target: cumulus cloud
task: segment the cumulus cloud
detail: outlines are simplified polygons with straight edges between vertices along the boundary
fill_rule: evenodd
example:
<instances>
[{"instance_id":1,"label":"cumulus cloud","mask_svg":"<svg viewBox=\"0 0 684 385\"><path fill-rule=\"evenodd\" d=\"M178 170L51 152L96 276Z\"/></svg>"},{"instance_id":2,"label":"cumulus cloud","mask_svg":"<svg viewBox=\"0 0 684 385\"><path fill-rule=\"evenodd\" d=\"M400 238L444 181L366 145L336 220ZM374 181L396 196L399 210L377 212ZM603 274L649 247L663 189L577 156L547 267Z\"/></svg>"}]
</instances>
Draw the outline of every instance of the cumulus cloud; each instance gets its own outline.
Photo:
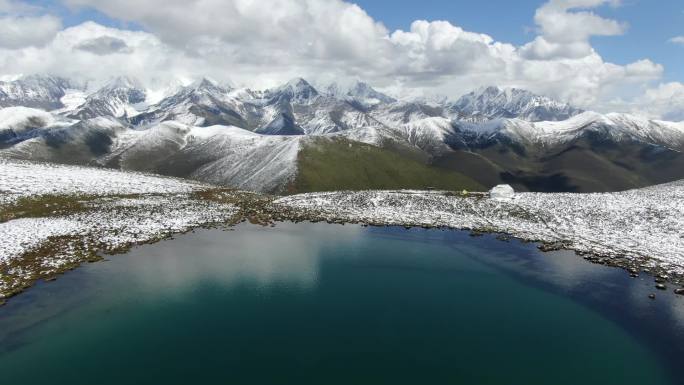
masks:
<instances>
[{"instance_id":1,"label":"cumulus cloud","mask_svg":"<svg viewBox=\"0 0 684 385\"><path fill-rule=\"evenodd\" d=\"M129 50L129 48L125 41L119 38L108 36L101 36L96 38L85 40L74 46L75 49L90 52L97 55L109 55L109 54L125 52Z\"/></svg>"},{"instance_id":2,"label":"cumulus cloud","mask_svg":"<svg viewBox=\"0 0 684 385\"><path fill-rule=\"evenodd\" d=\"M591 36L611 36L623 34L626 29L626 24L613 20L601 17L592 12L585 10L607 4L617 5L616 1L604 0L551 0L539 8L534 15L541 34L532 42L525 45L522 49L522 54L526 57L533 59L578 58L590 55L594 52L589 41Z\"/></svg>"},{"instance_id":3,"label":"cumulus cloud","mask_svg":"<svg viewBox=\"0 0 684 385\"><path fill-rule=\"evenodd\" d=\"M58 18L48 15L33 17L25 16L13 17L15 16L4 17L0 17L0 47L4 48L15 49L31 46L41 46L47 44L61 28L61 22Z\"/></svg>"},{"instance_id":4,"label":"cumulus cloud","mask_svg":"<svg viewBox=\"0 0 684 385\"><path fill-rule=\"evenodd\" d=\"M140 31L130 31L106 27L93 22L87 22L82 24L59 31L48 45L41 47L29 47L19 50L0 50L0 67L5 74L16 74L47 73L87 81L96 86L115 76L124 75L138 78L149 87L162 79L193 79L205 65L201 58L189 58L184 53L161 42L155 35ZM125 42L127 48L111 53L106 57L81 48L91 46L103 38L107 41L118 40Z\"/></svg>"},{"instance_id":5,"label":"cumulus cloud","mask_svg":"<svg viewBox=\"0 0 684 385\"><path fill-rule=\"evenodd\" d=\"M445 21L416 20L408 30L391 31L356 5L342 0L200 0L196 1L168 0L64 0L74 7L91 7L116 19L142 26L143 31L109 28L90 22L61 30L44 46L0 47L0 74L47 72L69 76L87 76L97 81L118 75L134 76L149 85L171 78L192 79L203 76L258 88L273 86L297 75L320 82L348 77L362 79L382 88L413 93L438 93L455 97L481 85L517 86L568 101L589 109L605 110L617 106L614 100L644 100L650 85L662 77L663 67L645 58L623 66L607 62L589 45L591 36L624 34L626 24L598 16L590 10L602 5L618 5L614 0L551 0L541 6L534 15L539 35L523 47L497 41L488 35L469 31ZM623 108L636 109L634 104L622 103Z\"/></svg>"},{"instance_id":6,"label":"cumulus cloud","mask_svg":"<svg viewBox=\"0 0 684 385\"><path fill-rule=\"evenodd\" d=\"M507 63L514 55L515 47L509 44L496 43L489 35L468 32L445 21L438 21L430 22L422 20L413 22L409 31L397 30L390 35L389 40L396 56L404 60L394 60L394 72L398 74L419 79L424 78L433 78L438 83L444 75L455 76L470 74L475 72L488 73L505 71Z\"/></svg>"},{"instance_id":7,"label":"cumulus cloud","mask_svg":"<svg viewBox=\"0 0 684 385\"><path fill-rule=\"evenodd\" d=\"M666 120L679 121L684 121L684 93L684 84L677 82L669 82L647 90L643 95L633 102L632 109L648 116L659 117Z\"/></svg>"},{"instance_id":8,"label":"cumulus cloud","mask_svg":"<svg viewBox=\"0 0 684 385\"><path fill-rule=\"evenodd\" d=\"M67 0L71 5L93 7L117 19L138 23L151 31L167 44L195 55L229 57L235 62L260 66L264 64L285 66L310 65L316 61L336 61L341 65L368 65L371 58L379 60L384 58L383 52L387 45L382 39L388 33L385 27L371 18L366 12L356 5L339 0L268 0L264 1L242 0L218 0L184 1L151 0L143 2L136 0Z\"/></svg>"},{"instance_id":9,"label":"cumulus cloud","mask_svg":"<svg viewBox=\"0 0 684 385\"><path fill-rule=\"evenodd\" d=\"M0 48L11 49L17 49L30 46L42 46L48 43L62 27L61 20L57 17L43 13L41 7L17 1L9 0L0 0Z\"/></svg>"}]
</instances>

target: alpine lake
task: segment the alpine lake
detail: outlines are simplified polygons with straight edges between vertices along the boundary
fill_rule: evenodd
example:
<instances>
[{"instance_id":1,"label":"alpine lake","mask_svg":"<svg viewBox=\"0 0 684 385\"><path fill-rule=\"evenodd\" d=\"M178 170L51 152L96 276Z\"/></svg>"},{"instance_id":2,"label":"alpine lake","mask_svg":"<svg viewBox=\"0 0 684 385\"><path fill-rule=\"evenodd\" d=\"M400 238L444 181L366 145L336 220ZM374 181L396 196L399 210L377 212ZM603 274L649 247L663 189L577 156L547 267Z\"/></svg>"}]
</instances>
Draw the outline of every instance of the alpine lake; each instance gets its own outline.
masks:
<instances>
[{"instance_id":1,"label":"alpine lake","mask_svg":"<svg viewBox=\"0 0 684 385\"><path fill-rule=\"evenodd\" d=\"M466 231L304 223L279 223L274 227L241 224L230 230L199 230L151 245L140 246L123 255L108 256L106 261L84 265L50 282L39 283L0 308L0 383L8 385L59 384L368 384L636 384L684 384L684 298L669 291L655 291L653 277L630 278L624 270L593 264L568 251L540 252L534 243L498 240L495 235L472 237Z\"/></svg>"}]
</instances>

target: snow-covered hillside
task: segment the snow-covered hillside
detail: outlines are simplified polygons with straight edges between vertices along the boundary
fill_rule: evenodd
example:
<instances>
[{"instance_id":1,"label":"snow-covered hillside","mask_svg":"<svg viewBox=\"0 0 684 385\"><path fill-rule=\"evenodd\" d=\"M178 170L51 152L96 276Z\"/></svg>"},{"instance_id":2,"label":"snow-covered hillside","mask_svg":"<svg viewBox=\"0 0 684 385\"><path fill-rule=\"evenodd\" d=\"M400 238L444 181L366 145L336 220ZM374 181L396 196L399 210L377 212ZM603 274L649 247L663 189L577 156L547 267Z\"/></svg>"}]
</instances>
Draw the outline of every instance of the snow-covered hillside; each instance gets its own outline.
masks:
<instances>
[{"instance_id":1,"label":"snow-covered hillside","mask_svg":"<svg viewBox=\"0 0 684 385\"><path fill-rule=\"evenodd\" d=\"M101 169L16 161L0 160L0 299L16 293L37 279L51 277L84 261L97 259L96 252L124 250L132 245L149 242L200 226L227 222L237 213L235 205L200 199L193 192L207 191L215 187L194 182L143 174Z\"/></svg>"},{"instance_id":2,"label":"snow-covered hillside","mask_svg":"<svg viewBox=\"0 0 684 385\"><path fill-rule=\"evenodd\" d=\"M134 117L140 113L138 109L145 108L144 103L146 98L145 91L135 80L123 77L119 77L114 79L98 90L85 98L84 103L73 110L68 112L68 116L75 119L86 119L104 116L111 116L119 118L126 117Z\"/></svg>"},{"instance_id":3,"label":"snow-covered hillside","mask_svg":"<svg viewBox=\"0 0 684 385\"><path fill-rule=\"evenodd\" d=\"M457 122L458 132L472 135L470 141L486 141L498 135L502 135L516 142L536 145L552 146L570 142L588 133L598 134L608 139L619 141L630 140L660 146L679 151L684 150L684 122L666 122L625 114L610 114L604 115L593 112L585 112L566 120L545 122L531 122L520 119L502 119L481 123Z\"/></svg>"},{"instance_id":4,"label":"snow-covered hillside","mask_svg":"<svg viewBox=\"0 0 684 385\"><path fill-rule=\"evenodd\" d=\"M280 191L296 176L297 166L296 162L301 142L308 139L303 136L278 136L257 134L234 126L217 126L205 127L189 126L175 121L166 121L143 130L132 129L111 118L102 117L79 122L67 127L44 129L34 136L0 152L0 157L61 163L96 165L126 170L145 171L185 177L210 183L257 191Z\"/></svg>"},{"instance_id":5,"label":"snow-covered hillside","mask_svg":"<svg viewBox=\"0 0 684 385\"><path fill-rule=\"evenodd\" d=\"M611 139L617 142L629 140L663 147L678 151L684 151L684 122L667 122L647 119L642 117L626 114L619 114L615 113L604 115L593 112L585 112L565 120L559 121L532 122L519 119L507 119L495 120L484 123L478 123L458 122L457 126L460 132L475 135L470 137L472 141L479 141L491 139L497 135L502 135L518 143L546 146L552 146L571 142L589 133L597 134L606 139Z\"/></svg>"},{"instance_id":6,"label":"snow-covered hillside","mask_svg":"<svg viewBox=\"0 0 684 385\"><path fill-rule=\"evenodd\" d=\"M184 176L201 181L255 191L277 191L293 179L296 172L296 161L300 143L304 137L260 135L240 128L229 126L194 127L171 122L166 122L143 131L130 130L114 139L114 150L109 154L95 161L100 164L111 165L113 161L122 169L142 169L173 174L175 169L187 168Z\"/></svg>"},{"instance_id":7,"label":"snow-covered hillside","mask_svg":"<svg viewBox=\"0 0 684 385\"><path fill-rule=\"evenodd\" d=\"M207 188L207 185L198 182L134 172L123 172L115 170L87 167L71 166L46 163L38 163L25 161L9 160L0 158L0 204L10 203L24 197L47 195L103 195L142 194L158 194L169 193L173 194L188 193L193 191Z\"/></svg>"}]
</instances>

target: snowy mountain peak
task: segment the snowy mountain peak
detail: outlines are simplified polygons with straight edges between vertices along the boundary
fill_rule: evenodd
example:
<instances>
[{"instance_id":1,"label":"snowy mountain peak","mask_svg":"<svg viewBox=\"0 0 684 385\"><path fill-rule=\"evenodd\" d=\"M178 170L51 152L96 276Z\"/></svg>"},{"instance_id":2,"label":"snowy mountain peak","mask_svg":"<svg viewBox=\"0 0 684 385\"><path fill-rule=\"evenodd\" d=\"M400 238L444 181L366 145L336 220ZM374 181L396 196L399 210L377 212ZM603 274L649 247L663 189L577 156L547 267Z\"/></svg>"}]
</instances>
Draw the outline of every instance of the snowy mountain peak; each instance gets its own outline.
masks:
<instances>
[{"instance_id":1,"label":"snowy mountain peak","mask_svg":"<svg viewBox=\"0 0 684 385\"><path fill-rule=\"evenodd\" d=\"M454 111L463 115L472 116L480 115L488 119L505 118L518 118L531 121L553 121L564 120L578 114L583 111L566 103L560 102L544 96L537 95L526 90L515 88L502 88L495 86L489 86L480 88L461 97L449 106Z\"/></svg>"},{"instance_id":2,"label":"snowy mountain peak","mask_svg":"<svg viewBox=\"0 0 684 385\"><path fill-rule=\"evenodd\" d=\"M139 113L137 107L144 108L141 104L145 102L146 96L146 92L137 80L127 77L116 77L109 81L106 85L90 95L86 98L84 103L75 110L67 115L76 119L87 119L105 116L118 117L116 118L133 116Z\"/></svg>"},{"instance_id":3,"label":"snowy mountain peak","mask_svg":"<svg viewBox=\"0 0 684 385\"><path fill-rule=\"evenodd\" d=\"M141 83L136 79L125 76L119 76L111 79L101 90L127 89L143 89Z\"/></svg>"},{"instance_id":4,"label":"snowy mountain peak","mask_svg":"<svg viewBox=\"0 0 684 385\"><path fill-rule=\"evenodd\" d=\"M186 86L177 87L174 92L168 93L158 103L156 107L166 110L174 110L180 108L188 108L194 104L213 104L213 100L218 99L222 99L227 95L230 90L222 87L212 80L206 78L202 78Z\"/></svg>"},{"instance_id":5,"label":"snowy mountain peak","mask_svg":"<svg viewBox=\"0 0 684 385\"><path fill-rule=\"evenodd\" d=\"M63 78L53 76L41 75L28 75L12 81L0 81L0 107L19 106L38 108L49 110L64 107L60 100L64 96L67 89L76 88L74 84L68 80Z\"/></svg>"},{"instance_id":6,"label":"snowy mountain peak","mask_svg":"<svg viewBox=\"0 0 684 385\"><path fill-rule=\"evenodd\" d=\"M479 88L475 91L471 92L472 93L482 95L488 95L495 96L504 93L505 89L497 86L489 85L491 86L484 86ZM509 90L513 88L508 88Z\"/></svg>"},{"instance_id":7,"label":"snowy mountain peak","mask_svg":"<svg viewBox=\"0 0 684 385\"><path fill-rule=\"evenodd\" d=\"M393 98L376 90L368 84L358 80L355 81L348 83L333 82L325 87L325 94L329 96L342 100L353 100L361 103L367 106L370 106L382 103L392 103L397 101Z\"/></svg>"},{"instance_id":8,"label":"snowy mountain peak","mask_svg":"<svg viewBox=\"0 0 684 385\"><path fill-rule=\"evenodd\" d=\"M284 86L286 87L303 88L309 87L313 88L309 82L304 79L300 77L295 77L286 82Z\"/></svg>"},{"instance_id":9,"label":"snowy mountain peak","mask_svg":"<svg viewBox=\"0 0 684 385\"><path fill-rule=\"evenodd\" d=\"M259 97L258 93L254 91L249 88L237 88L229 90L228 97L238 100L251 100L258 99Z\"/></svg>"},{"instance_id":10,"label":"snowy mountain peak","mask_svg":"<svg viewBox=\"0 0 684 385\"><path fill-rule=\"evenodd\" d=\"M311 101L319 96L319 92L308 82L302 78L294 78L281 86L269 91L270 97L271 99L280 98L285 98L298 103L306 103Z\"/></svg>"},{"instance_id":11,"label":"snowy mountain peak","mask_svg":"<svg viewBox=\"0 0 684 385\"><path fill-rule=\"evenodd\" d=\"M205 77L204 77L192 83L189 87L193 89L200 90L205 90L214 91L224 92L228 91L221 86L215 81Z\"/></svg>"}]
</instances>

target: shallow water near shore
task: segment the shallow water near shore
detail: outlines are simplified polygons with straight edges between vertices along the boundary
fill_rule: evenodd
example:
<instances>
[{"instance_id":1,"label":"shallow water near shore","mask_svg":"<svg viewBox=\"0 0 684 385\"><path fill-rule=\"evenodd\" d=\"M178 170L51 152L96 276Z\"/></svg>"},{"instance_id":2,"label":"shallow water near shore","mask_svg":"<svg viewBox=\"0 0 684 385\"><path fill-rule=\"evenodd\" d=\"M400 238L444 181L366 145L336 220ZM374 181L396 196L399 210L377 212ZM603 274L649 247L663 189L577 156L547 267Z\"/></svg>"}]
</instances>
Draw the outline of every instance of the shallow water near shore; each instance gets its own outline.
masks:
<instances>
[{"instance_id":1,"label":"shallow water near shore","mask_svg":"<svg viewBox=\"0 0 684 385\"><path fill-rule=\"evenodd\" d=\"M107 262L88 264L51 282L38 284L0 307L0 373L3 384L137 384L141 383L320 384L414 384L421 383L514 384L684 384L684 297L655 290L652 277L630 278L624 270L592 264L569 252L540 253L534 244L497 240L492 234L473 238L463 231L365 227L304 223L280 223L274 228L242 224L233 231L203 230L108 258ZM656 293L656 300L648 299L648 293Z\"/></svg>"}]
</instances>

